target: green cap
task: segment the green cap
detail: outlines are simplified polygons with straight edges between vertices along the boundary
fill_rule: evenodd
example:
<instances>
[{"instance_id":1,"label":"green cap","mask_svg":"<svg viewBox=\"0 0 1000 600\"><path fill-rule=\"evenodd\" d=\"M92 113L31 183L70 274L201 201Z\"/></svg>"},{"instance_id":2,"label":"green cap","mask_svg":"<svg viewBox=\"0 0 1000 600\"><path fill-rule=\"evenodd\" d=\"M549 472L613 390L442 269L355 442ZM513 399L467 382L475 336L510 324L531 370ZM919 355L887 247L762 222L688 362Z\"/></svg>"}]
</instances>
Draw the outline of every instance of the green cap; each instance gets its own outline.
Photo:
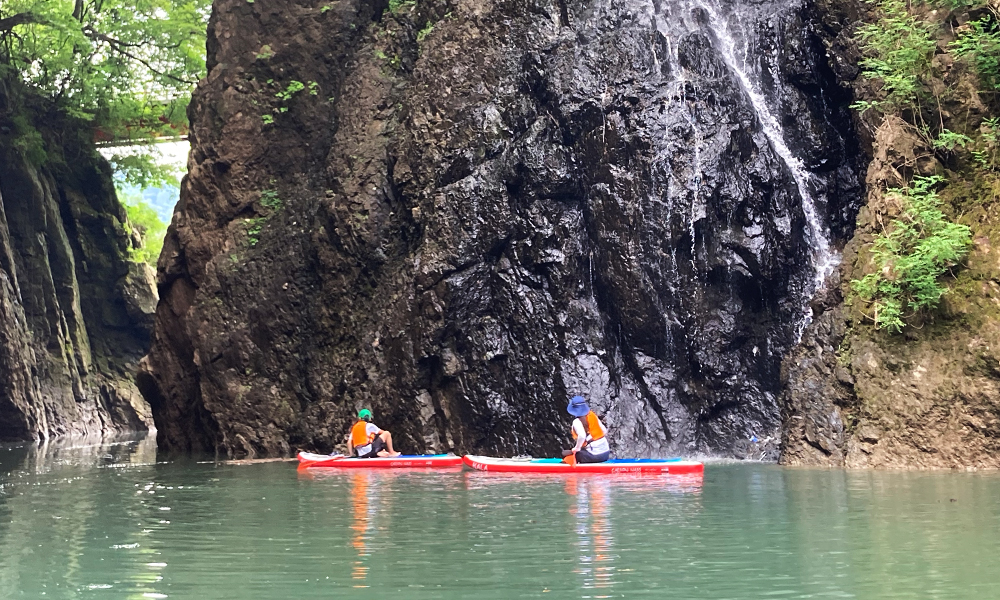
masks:
<instances>
[{"instance_id":1,"label":"green cap","mask_svg":"<svg viewBox=\"0 0 1000 600\"><path fill-rule=\"evenodd\" d=\"M361 409L358 413L358 418L363 420L367 420L373 418L373 414L369 409L365 408L366 409Z\"/></svg>"}]
</instances>

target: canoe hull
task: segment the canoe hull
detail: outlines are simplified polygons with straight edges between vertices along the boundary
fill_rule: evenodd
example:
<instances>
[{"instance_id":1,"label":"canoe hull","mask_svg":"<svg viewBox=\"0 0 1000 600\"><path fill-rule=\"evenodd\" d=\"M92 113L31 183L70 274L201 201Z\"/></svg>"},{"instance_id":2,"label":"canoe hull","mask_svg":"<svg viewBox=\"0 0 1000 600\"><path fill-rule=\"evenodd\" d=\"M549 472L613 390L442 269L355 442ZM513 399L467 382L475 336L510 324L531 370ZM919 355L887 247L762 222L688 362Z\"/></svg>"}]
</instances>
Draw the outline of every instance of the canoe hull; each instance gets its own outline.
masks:
<instances>
[{"instance_id":1,"label":"canoe hull","mask_svg":"<svg viewBox=\"0 0 1000 600\"><path fill-rule=\"evenodd\" d=\"M704 470L703 462L676 460L618 460L601 463L591 463L572 465L559 462L538 462L527 460L503 459L471 455L465 455L462 460L468 466L481 471L498 472L529 473L597 473L626 475L633 474L661 475L668 474L702 474Z\"/></svg>"},{"instance_id":2,"label":"canoe hull","mask_svg":"<svg viewBox=\"0 0 1000 600\"><path fill-rule=\"evenodd\" d=\"M298 456L299 460L299 469L314 468L369 469L415 468L455 467L462 465L462 457L449 455L405 455L393 458L358 458L322 455L300 452Z\"/></svg>"}]
</instances>

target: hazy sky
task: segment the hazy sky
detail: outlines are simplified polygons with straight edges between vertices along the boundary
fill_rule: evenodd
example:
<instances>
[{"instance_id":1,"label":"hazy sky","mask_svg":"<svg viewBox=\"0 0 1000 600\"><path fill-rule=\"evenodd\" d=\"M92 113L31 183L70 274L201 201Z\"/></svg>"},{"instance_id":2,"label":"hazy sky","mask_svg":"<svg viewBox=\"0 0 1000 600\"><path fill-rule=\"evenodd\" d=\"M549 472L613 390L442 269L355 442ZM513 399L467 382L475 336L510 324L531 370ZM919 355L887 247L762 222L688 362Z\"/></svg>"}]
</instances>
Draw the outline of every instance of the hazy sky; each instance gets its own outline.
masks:
<instances>
[{"instance_id":1,"label":"hazy sky","mask_svg":"<svg viewBox=\"0 0 1000 600\"><path fill-rule=\"evenodd\" d=\"M161 159L158 162L162 164L171 164L177 166L181 171L181 176L186 170L187 157L190 147L189 141L175 141L155 144L153 146L154 155L158 153ZM128 154L131 152L146 152L147 146L116 146L112 147L103 147L98 149L105 157L109 157L115 154Z\"/></svg>"},{"instance_id":2,"label":"hazy sky","mask_svg":"<svg viewBox=\"0 0 1000 600\"><path fill-rule=\"evenodd\" d=\"M163 162L177 165L182 171L186 169L187 158L190 148L189 142L185 141L179 141L157 144L156 147L161 153L163 157Z\"/></svg>"}]
</instances>

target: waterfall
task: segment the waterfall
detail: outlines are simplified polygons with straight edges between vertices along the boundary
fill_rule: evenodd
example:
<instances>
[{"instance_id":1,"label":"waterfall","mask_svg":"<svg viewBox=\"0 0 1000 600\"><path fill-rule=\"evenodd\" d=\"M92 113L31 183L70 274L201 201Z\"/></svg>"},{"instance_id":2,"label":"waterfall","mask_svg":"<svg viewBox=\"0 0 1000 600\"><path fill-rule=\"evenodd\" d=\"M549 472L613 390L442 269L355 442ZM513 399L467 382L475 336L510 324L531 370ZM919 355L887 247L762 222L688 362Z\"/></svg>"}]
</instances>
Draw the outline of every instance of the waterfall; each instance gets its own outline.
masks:
<instances>
[{"instance_id":1,"label":"waterfall","mask_svg":"<svg viewBox=\"0 0 1000 600\"><path fill-rule=\"evenodd\" d=\"M743 60L738 60L736 39L729 31L729 19L724 18L708 3L701 1L697 5L709 15L708 25L719 43L719 50L726 64L737 78L748 98L761 124L762 131L770 142L775 152L789 169L801 198L801 205L808 227L809 238L812 246L812 263L814 271L813 287L809 295L819 290L839 263L840 258L831 246L825 226L820 216L816 199L810 188L812 175L806 168L802 160L794 154L785 141L782 128L761 89L748 74L746 46L741 51ZM805 312L810 313L807 306Z\"/></svg>"},{"instance_id":2,"label":"waterfall","mask_svg":"<svg viewBox=\"0 0 1000 600\"><path fill-rule=\"evenodd\" d=\"M689 98L686 85L694 85L695 89L706 84L705 73L698 72L680 60L678 49L695 32L706 32L711 40L711 50L733 77L734 90L745 97L747 106L756 119L773 156L782 164L790 177L806 226L804 237L809 247L806 277L797 295L800 316L796 321L794 337L797 341L811 319L810 302L839 264L840 257L830 240L829 229L823 216L826 206L825 182L809 171L804 160L789 146L776 101L763 87L760 69L773 67L755 65L754 60L778 58L773 56L755 58L755 35L746 29L794 8L790 6L773 6L774 15L765 15L766 8L724 4L724 0L695 0L664 4L657 8L639 0L631 5L647 11L651 28L665 38L665 52L663 56L654 51L655 78L669 93L679 121L685 122L693 137L690 143L690 160L686 168L687 189L694 192L686 224L690 237L692 266L696 272L696 222L706 216L700 205L702 201L703 168L702 127L697 116L698 100ZM773 220L780 230L788 232L791 224L787 216L773 215ZM666 80L660 79L661 63L668 66L670 75ZM706 18L698 18L695 11L702 11ZM660 160L673 161L672 157L665 155ZM667 128L675 126L674 121L667 121ZM667 196L675 193L667 187Z\"/></svg>"},{"instance_id":3,"label":"waterfall","mask_svg":"<svg viewBox=\"0 0 1000 600\"><path fill-rule=\"evenodd\" d=\"M811 321L811 302L841 261L833 240L843 227L837 207L848 201L850 172L830 167L851 164L833 109L803 85L830 84L818 79L800 80L802 65L819 70L825 57L810 44L811 31L801 29L799 0L664 0L606 0L590 15L591 37L599 27L620 27L631 20L642 22L649 51L648 70L637 75L626 68L642 64L642 44L616 31L631 54L614 82L639 99L635 130L648 137L653 173L642 202L632 208L624 194L619 200L624 211L632 213L650 240L666 240L647 249L617 242L611 246L613 255L627 250L637 268L637 288L649 293L648 303L662 319L662 334L648 332L648 319L625 317L632 339L645 339L638 374L670 424L670 443L700 442L700 436L732 439L735 430L762 437L775 436L779 422L774 379L781 361ZM689 434L693 416L704 419L705 406L721 407L724 398L739 411L718 410L718 430ZM620 423L634 419L645 403L621 405ZM606 110L611 104L604 81L593 90ZM621 297L626 306L643 297L641 293ZM643 204L667 208L659 213L643 211ZM596 51L591 56L599 65L607 56ZM818 160L824 163L823 171L811 170Z\"/></svg>"}]
</instances>

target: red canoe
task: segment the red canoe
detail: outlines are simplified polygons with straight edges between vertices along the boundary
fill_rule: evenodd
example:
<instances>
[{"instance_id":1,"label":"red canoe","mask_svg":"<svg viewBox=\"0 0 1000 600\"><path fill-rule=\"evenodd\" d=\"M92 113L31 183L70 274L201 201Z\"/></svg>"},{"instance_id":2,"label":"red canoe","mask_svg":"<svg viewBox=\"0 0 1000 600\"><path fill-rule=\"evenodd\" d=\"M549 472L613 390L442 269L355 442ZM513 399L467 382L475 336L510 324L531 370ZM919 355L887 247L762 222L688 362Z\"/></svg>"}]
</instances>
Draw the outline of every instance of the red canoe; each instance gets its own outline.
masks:
<instances>
[{"instance_id":1,"label":"red canoe","mask_svg":"<svg viewBox=\"0 0 1000 600\"><path fill-rule=\"evenodd\" d=\"M465 455L463 459L465 464L478 470L496 472L545 473L597 473L620 474L702 474L704 470L703 462L686 461L679 458L671 459L615 459L600 463L579 464L572 466L554 458L534 459L508 459L469 455Z\"/></svg>"},{"instance_id":2,"label":"red canoe","mask_svg":"<svg viewBox=\"0 0 1000 600\"><path fill-rule=\"evenodd\" d=\"M376 468L453 467L462 465L462 458L454 455L403 455L392 458L354 458L341 455L325 455L301 452L298 454L299 464L298 469L325 467L330 468Z\"/></svg>"}]
</instances>

